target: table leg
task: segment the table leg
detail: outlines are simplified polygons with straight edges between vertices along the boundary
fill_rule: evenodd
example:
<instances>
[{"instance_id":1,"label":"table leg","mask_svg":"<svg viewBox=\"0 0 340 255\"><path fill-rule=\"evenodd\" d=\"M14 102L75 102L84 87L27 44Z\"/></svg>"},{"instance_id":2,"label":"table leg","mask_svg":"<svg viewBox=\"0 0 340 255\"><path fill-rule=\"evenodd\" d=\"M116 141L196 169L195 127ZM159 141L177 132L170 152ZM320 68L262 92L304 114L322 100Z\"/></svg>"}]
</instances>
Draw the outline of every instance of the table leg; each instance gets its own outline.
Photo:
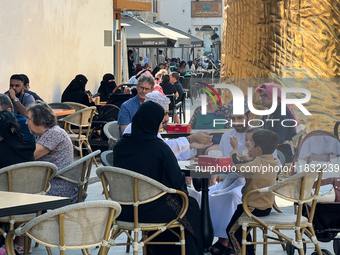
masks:
<instances>
[{"instance_id":1,"label":"table leg","mask_svg":"<svg viewBox=\"0 0 340 255\"><path fill-rule=\"evenodd\" d=\"M209 203L209 193L208 195L209 189L209 180L208 178L204 178L203 180L202 178L202 187L201 208L201 223L202 231L203 247L205 252L209 252L209 248L212 244L214 237L214 232L210 214Z\"/></svg>"}]
</instances>

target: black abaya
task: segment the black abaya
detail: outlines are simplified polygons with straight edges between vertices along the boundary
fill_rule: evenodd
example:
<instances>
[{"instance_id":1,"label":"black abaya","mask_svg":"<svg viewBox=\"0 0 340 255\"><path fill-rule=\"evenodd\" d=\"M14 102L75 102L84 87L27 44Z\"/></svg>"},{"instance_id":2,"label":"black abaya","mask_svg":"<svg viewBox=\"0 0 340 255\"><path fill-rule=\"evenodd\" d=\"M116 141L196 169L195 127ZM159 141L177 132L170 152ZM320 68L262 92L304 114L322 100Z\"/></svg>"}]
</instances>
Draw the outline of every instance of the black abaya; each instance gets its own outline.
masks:
<instances>
[{"instance_id":1,"label":"black abaya","mask_svg":"<svg viewBox=\"0 0 340 255\"><path fill-rule=\"evenodd\" d=\"M115 81L109 81L115 79L114 75L108 73L103 76L103 81L102 79L101 84L98 90L98 93L100 93L100 101L107 101L109 96L117 86L116 85Z\"/></svg>"},{"instance_id":2,"label":"black abaya","mask_svg":"<svg viewBox=\"0 0 340 255\"><path fill-rule=\"evenodd\" d=\"M178 165L177 160L169 146L157 137L159 126L163 119L164 115L164 110L159 104L149 101L141 105L132 120L132 130L131 135L124 135L114 148L114 166L123 168L134 171L149 177L161 183L170 188L186 191L185 178ZM181 198L176 195L172 195L168 194L150 203L139 206L139 222L161 223L167 222L177 217L181 207ZM203 255L203 250L201 238L200 219L200 211L197 202L193 199L189 197L189 206L187 214L181 221L185 228L186 240L186 254L191 255ZM132 206L122 206L122 212L118 219L120 220L133 221L133 210ZM170 249L160 246L159 249L162 249L162 254L170 254ZM152 253L157 255L157 252Z\"/></svg>"},{"instance_id":3,"label":"black abaya","mask_svg":"<svg viewBox=\"0 0 340 255\"><path fill-rule=\"evenodd\" d=\"M77 75L71 82L68 86L64 91L61 98L61 102L74 102L89 106L95 106L94 102L89 103L89 98L87 94L85 92L85 87L87 82L87 78L83 75Z\"/></svg>"}]
</instances>

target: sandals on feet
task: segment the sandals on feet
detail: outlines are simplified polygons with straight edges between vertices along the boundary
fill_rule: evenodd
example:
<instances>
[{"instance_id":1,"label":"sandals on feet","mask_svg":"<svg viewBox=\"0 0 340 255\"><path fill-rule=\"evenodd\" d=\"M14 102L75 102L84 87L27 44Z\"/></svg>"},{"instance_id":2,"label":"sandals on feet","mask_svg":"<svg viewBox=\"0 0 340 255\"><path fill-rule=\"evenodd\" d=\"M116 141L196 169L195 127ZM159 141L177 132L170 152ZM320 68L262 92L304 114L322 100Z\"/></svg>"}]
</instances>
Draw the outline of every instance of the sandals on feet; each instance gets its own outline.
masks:
<instances>
[{"instance_id":1,"label":"sandals on feet","mask_svg":"<svg viewBox=\"0 0 340 255\"><path fill-rule=\"evenodd\" d=\"M219 242L217 242L211 246L209 252L210 250L211 255L223 255L227 249L227 247L223 245ZM214 250L213 248L215 248L215 252Z\"/></svg>"}]
</instances>

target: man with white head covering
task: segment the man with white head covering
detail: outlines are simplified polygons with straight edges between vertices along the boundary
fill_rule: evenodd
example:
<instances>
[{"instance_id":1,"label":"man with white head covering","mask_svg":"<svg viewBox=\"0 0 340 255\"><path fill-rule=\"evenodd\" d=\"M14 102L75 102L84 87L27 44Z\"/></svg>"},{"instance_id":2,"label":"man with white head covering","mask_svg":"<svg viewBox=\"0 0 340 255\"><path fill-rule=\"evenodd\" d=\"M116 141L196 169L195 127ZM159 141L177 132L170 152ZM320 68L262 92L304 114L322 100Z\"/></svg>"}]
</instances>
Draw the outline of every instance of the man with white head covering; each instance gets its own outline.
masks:
<instances>
[{"instance_id":1,"label":"man with white head covering","mask_svg":"<svg viewBox=\"0 0 340 255\"><path fill-rule=\"evenodd\" d=\"M174 153L178 160L187 160L196 154L196 150L189 150L194 149L206 148L212 145L211 141L212 137L206 132L201 131L194 134L190 135L186 137L180 137L176 139L164 140L166 144L167 143ZM169 98L157 92L151 92L146 95L145 101L152 101L157 103L161 105L165 110L165 114L163 120L163 126L169 121L168 111L169 113ZM131 133L131 122L124 131L124 134ZM158 133L158 137L162 140L160 133Z\"/></svg>"}]
</instances>

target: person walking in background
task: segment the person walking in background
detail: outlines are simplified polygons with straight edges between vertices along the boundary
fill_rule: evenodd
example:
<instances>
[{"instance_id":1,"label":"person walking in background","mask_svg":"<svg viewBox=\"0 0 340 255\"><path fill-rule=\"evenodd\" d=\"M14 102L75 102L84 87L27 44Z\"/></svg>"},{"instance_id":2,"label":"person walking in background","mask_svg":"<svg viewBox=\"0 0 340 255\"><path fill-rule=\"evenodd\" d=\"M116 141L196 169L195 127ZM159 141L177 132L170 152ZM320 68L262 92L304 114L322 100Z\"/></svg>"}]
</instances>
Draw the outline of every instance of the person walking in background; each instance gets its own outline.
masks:
<instances>
[{"instance_id":1,"label":"person walking in background","mask_svg":"<svg viewBox=\"0 0 340 255\"><path fill-rule=\"evenodd\" d=\"M135 69L133 63L133 57L134 53L133 50L128 50L128 65L129 79L134 75L134 71Z\"/></svg>"},{"instance_id":2,"label":"person walking in background","mask_svg":"<svg viewBox=\"0 0 340 255\"><path fill-rule=\"evenodd\" d=\"M158 63L165 63L165 55L164 57L163 52L164 51L160 50L158 52Z\"/></svg>"}]
</instances>

